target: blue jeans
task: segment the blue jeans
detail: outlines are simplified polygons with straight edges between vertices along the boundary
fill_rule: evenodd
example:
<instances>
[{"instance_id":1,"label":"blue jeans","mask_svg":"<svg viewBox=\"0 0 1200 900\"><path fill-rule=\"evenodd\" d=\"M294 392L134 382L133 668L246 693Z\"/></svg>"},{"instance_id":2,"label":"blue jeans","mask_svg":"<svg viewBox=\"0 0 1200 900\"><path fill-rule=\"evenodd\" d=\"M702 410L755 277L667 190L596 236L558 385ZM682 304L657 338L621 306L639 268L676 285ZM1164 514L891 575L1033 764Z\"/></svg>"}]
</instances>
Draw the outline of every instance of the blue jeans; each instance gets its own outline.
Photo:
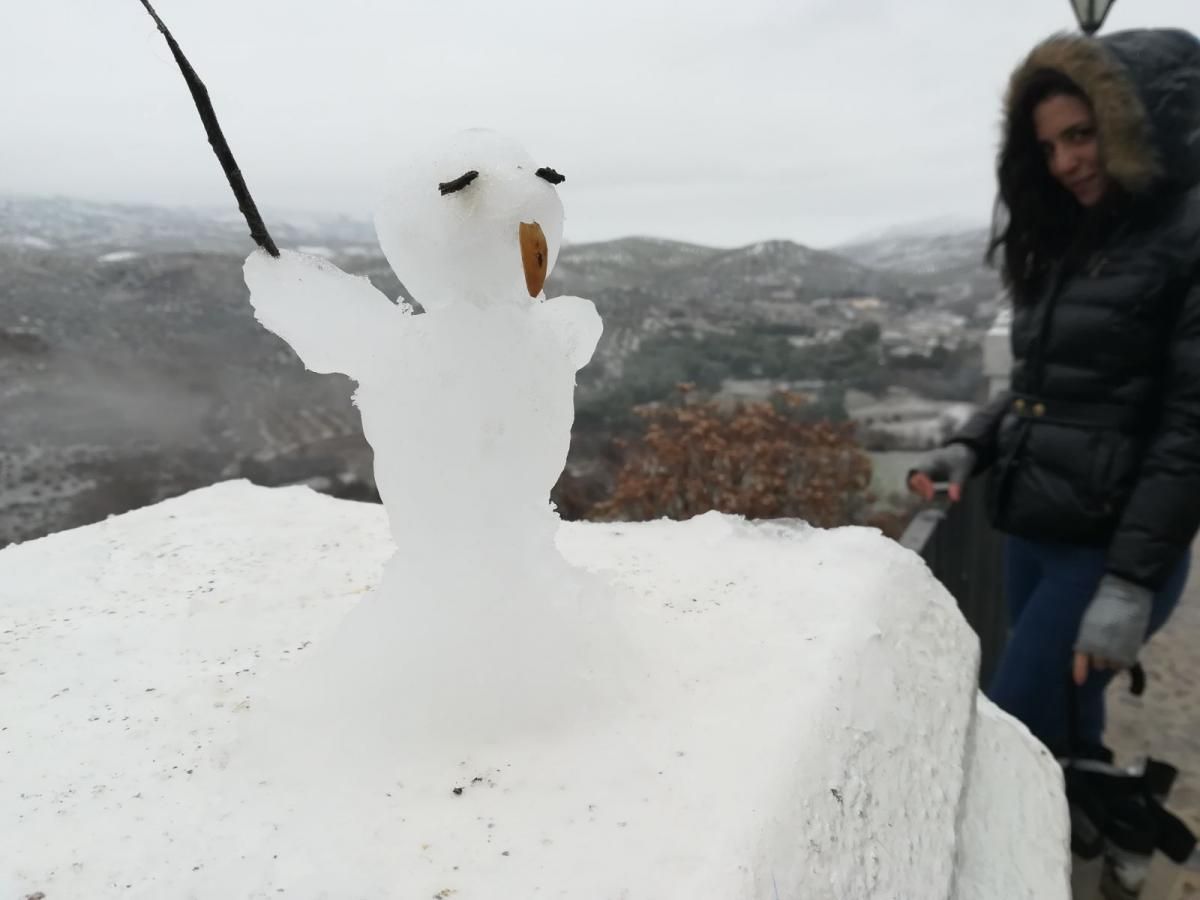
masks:
<instances>
[{"instance_id":1,"label":"blue jeans","mask_svg":"<svg viewBox=\"0 0 1200 900\"><path fill-rule=\"evenodd\" d=\"M1070 675L1074 644L1081 619L1106 569L1106 555L1104 549L1044 543L1009 537L1005 549L1005 590L1011 627L1009 639L987 692L989 699L1021 721L1054 752L1061 754L1067 751ZM1094 670L1076 694L1078 715L1077 734L1081 745L1100 747L1105 724L1104 691L1115 673ZM1161 590L1155 595L1148 636L1159 629L1177 605L1187 580L1190 557L1186 552Z\"/></svg>"}]
</instances>

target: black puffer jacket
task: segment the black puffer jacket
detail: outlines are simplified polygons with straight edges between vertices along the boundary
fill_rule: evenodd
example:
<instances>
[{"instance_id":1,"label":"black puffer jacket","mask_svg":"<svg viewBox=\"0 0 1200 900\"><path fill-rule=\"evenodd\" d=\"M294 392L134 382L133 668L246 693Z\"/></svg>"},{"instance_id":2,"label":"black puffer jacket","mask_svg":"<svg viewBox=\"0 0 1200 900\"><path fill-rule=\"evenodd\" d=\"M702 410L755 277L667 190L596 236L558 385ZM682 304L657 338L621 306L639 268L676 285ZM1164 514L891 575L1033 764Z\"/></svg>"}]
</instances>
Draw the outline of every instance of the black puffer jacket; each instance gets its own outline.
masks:
<instances>
[{"instance_id":1,"label":"black puffer jacket","mask_svg":"<svg viewBox=\"0 0 1200 900\"><path fill-rule=\"evenodd\" d=\"M1134 198L1136 210L1119 223L1087 264L1047 285L1039 299L1014 308L1012 390L983 409L955 438L976 450L979 470L989 469L988 490L993 522L1003 531L1037 540L1107 546L1109 572L1152 588L1160 586L1193 540L1200 522L1200 187L1200 43L1186 32L1159 30L1116 33L1103 39L1056 37L1038 47L1013 77L1009 106L1035 70L1054 67L1070 77L1089 97L1095 110L1106 171Z\"/></svg>"}]
</instances>

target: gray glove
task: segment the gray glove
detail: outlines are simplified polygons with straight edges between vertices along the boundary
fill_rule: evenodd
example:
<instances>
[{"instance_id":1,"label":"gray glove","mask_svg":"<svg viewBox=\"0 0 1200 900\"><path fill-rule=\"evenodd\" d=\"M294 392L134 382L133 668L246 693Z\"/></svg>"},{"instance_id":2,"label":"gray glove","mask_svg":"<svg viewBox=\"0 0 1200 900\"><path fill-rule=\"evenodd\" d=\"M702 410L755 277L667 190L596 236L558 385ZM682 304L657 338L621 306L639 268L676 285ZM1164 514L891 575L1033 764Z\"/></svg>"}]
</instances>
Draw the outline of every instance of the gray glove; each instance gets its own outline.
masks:
<instances>
[{"instance_id":1,"label":"gray glove","mask_svg":"<svg viewBox=\"0 0 1200 900\"><path fill-rule=\"evenodd\" d=\"M1082 619L1075 647L1076 652L1100 658L1124 667L1130 667L1135 663L1149 627L1154 591L1110 574L1104 576Z\"/></svg>"},{"instance_id":2,"label":"gray glove","mask_svg":"<svg viewBox=\"0 0 1200 900\"><path fill-rule=\"evenodd\" d=\"M947 482L955 484L964 484L974 469L976 461L976 453L965 443L952 443L928 452L922 456L908 474L908 479L916 472L926 474L933 482Z\"/></svg>"}]
</instances>

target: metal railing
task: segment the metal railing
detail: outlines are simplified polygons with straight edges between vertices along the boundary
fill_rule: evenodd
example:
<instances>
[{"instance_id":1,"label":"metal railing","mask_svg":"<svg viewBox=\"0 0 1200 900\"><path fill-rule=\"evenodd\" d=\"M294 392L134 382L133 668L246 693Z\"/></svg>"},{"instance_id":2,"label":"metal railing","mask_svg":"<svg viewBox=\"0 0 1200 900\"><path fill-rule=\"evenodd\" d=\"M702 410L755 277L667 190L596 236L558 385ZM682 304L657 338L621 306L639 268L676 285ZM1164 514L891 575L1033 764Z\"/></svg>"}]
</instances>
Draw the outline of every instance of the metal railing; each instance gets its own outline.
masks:
<instances>
[{"instance_id":1,"label":"metal railing","mask_svg":"<svg viewBox=\"0 0 1200 900\"><path fill-rule=\"evenodd\" d=\"M988 682L1007 638L1008 625L1003 590L1002 537L991 526L986 516L982 478L966 485L960 502L951 504L942 492L931 506L918 512L900 538L900 544L917 553L925 560L934 576L943 584L955 599L964 617L979 637L981 649L980 680L984 685Z\"/></svg>"},{"instance_id":2,"label":"metal railing","mask_svg":"<svg viewBox=\"0 0 1200 900\"><path fill-rule=\"evenodd\" d=\"M899 541L924 558L934 575L955 598L962 613L979 638L981 647L980 680L987 685L1006 642L1008 629L1007 612L1003 591L1003 538L991 527L986 514L984 478L980 477L967 484L960 503L951 504L943 492L929 507L916 514ZM1012 366L1010 341L1011 315L1006 303L1000 302L1000 311L983 340L983 367L987 382L986 396L994 396L1007 388Z\"/></svg>"}]
</instances>

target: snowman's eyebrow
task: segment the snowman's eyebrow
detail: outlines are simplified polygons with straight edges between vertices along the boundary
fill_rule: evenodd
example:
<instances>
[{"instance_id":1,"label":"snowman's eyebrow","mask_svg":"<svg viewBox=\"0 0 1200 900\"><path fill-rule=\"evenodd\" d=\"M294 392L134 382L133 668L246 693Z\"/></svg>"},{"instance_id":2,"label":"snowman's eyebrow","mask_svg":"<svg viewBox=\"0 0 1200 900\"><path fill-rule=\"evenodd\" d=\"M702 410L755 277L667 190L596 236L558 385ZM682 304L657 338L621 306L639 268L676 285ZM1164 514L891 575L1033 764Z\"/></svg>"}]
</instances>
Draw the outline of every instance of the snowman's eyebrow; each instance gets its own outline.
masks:
<instances>
[{"instance_id":1,"label":"snowman's eyebrow","mask_svg":"<svg viewBox=\"0 0 1200 900\"><path fill-rule=\"evenodd\" d=\"M537 169L535 174L539 177L554 185L558 185L565 181L565 177L552 168L546 167Z\"/></svg>"},{"instance_id":2,"label":"snowman's eyebrow","mask_svg":"<svg viewBox=\"0 0 1200 900\"><path fill-rule=\"evenodd\" d=\"M439 183L438 187L440 192L443 196L461 190L466 187L478 177L479 173L475 170L471 170L456 178L447 182Z\"/></svg>"}]
</instances>

